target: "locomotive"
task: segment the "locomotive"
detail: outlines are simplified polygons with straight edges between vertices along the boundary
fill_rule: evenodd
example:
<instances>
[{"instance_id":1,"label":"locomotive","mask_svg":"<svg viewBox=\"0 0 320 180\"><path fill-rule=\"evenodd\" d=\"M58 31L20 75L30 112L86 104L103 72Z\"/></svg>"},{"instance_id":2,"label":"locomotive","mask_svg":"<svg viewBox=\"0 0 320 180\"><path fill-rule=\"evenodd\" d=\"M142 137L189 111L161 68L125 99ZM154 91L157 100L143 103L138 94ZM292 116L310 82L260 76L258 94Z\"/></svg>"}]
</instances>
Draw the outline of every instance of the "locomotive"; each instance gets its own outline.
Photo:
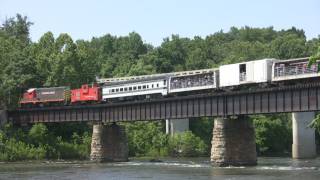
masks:
<instances>
[{"instance_id":1,"label":"locomotive","mask_svg":"<svg viewBox=\"0 0 320 180\"><path fill-rule=\"evenodd\" d=\"M213 93L218 90L222 91L231 88L235 88L258 85L272 85L287 82L295 82L300 79L304 81L314 79L320 76L320 64L318 60L314 65L308 66L308 58L299 58L297 59L282 60L272 59L265 59L233 64L223 65L218 68L168 73L151 75L116 78L98 79L98 84L86 85L82 85L80 89L72 89L71 91L69 87L35 88L29 89L24 93L20 103L21 107L52 105L69 105L95 103L111 102L128 100L147 99L161 98L169 96L183 95L192 93L209 92Z\"/></svg>"}]
</instances>

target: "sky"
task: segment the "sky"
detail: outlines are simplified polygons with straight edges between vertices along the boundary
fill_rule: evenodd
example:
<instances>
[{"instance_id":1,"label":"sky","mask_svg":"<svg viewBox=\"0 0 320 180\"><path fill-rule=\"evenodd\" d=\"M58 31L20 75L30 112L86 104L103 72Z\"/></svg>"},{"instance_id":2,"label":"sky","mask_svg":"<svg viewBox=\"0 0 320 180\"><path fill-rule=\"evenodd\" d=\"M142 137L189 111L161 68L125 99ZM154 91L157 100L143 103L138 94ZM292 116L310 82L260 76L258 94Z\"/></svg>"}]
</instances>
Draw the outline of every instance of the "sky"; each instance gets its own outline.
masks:
<instances>
[{"instance_id":1,"label":"sky","mask_svg":"<svg viewBox=\"0 0 320 180\"><path fill-rule=\"evenodd\" d=\"M308 39L312 39L320 35L320 0L113 0L16 0L0 0L0 23L4 22L6 18L13 17L17 13L27 16L34 24L31 28L31 39L36 42L44 33L49 31L53 32L56 37L61 33L68 33L74 40L81 39L89 40L93 37L99 37L109 33L113 35L122 36L126 35L134 31L140 34L145 42L149 43L155 46L160 45L164 38L169 37L173 34L178 34L182 37L187 37L192 38L196 36L204 37L221 30L227 32L232 26L239 27L249 26L252 27L268 27L273 26L275 30L287 29L293 26L304 30Z\"/></svg>"}]
</instances>

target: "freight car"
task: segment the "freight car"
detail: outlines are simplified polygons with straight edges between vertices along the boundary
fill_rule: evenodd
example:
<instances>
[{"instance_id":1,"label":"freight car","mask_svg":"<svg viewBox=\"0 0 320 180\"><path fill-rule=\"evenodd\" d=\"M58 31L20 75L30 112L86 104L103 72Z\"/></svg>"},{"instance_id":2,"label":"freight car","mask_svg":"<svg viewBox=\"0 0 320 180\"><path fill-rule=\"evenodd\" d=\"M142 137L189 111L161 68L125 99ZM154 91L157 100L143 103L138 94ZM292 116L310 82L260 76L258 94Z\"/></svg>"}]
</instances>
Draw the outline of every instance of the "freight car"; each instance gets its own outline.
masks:
<instances>
[{"instance_id":1,"label":"freight car","mask_svg":"<svg viewBox=\"0 0 320 180\"><path fill-rule=\"evenodd\" d=\"M261 60L257 60L234 64L223 65L219 67L220 80L220 88L229 87L237 87L243 85L254 84L267 83L271 81L272 77L272 64L277 61L274 59L263 59Z\"/></svg>"}]
</instances>

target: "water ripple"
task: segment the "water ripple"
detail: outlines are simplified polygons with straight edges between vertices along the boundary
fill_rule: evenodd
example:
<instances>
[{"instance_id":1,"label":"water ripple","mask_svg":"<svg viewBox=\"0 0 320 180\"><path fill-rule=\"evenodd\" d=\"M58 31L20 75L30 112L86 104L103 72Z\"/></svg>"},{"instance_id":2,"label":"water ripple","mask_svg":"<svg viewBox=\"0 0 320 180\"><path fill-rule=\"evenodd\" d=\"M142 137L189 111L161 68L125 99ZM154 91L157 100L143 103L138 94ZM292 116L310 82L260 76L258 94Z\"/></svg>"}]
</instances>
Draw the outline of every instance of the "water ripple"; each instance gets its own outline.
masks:
<instances>
[{"instance_id":1,"label":"water ripple","mask_svg":"<svg viewBox=\"0 0 320 180\"><path fill-rule=\"evenodd\" d=\"M318 167L300 167L284 166L260 166L259 168L259 166L255 169L270 170L280 170L285 171L300 170L320 170Z\"/></svg>"}]
</instances>

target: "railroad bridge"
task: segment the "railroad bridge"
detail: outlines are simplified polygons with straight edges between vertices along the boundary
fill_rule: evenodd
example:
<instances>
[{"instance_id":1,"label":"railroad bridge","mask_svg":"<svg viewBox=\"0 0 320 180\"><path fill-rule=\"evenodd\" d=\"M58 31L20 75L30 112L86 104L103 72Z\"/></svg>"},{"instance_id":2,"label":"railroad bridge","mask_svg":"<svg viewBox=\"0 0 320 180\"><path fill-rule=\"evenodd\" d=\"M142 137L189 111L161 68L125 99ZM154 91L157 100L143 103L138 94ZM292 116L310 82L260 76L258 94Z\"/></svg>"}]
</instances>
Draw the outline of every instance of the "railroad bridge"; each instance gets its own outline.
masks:
<instances>
[{"instance_id":1,"label":"railroad bridge","mask_svg":"<svg viewBox=\"0 0 320 180\"><path fill-rule=\"evenodd\" d=\"M7 112L7 119L15 124L25 124L43 122L43 123L60 122L77 122L88 121L93 122L93 131L91 159L101 161L105 160L116 161L126 161L128 158L128 150L126 136L123 127L116 125L117 122L145 121L169 119L174 119L198 117L215 117L215 121L213 131L211 157L211 161L218 165L254 165L257 163L254 130L252 124L245 118L247 115L275 113L292 113L293 127L293 141L292 150L293 158L310 158L316 156L315 147L315 138L314 130L307 127L314 117L314 112L320 110L320 82L308 84L269 88L251 90L249 89L226 92L213 93L185 96L171 97L154 100L131 102L122 102L110 104L102 104L79 106L47 107L43 108L11 110Z\"/></svg>"}]
</instances>

